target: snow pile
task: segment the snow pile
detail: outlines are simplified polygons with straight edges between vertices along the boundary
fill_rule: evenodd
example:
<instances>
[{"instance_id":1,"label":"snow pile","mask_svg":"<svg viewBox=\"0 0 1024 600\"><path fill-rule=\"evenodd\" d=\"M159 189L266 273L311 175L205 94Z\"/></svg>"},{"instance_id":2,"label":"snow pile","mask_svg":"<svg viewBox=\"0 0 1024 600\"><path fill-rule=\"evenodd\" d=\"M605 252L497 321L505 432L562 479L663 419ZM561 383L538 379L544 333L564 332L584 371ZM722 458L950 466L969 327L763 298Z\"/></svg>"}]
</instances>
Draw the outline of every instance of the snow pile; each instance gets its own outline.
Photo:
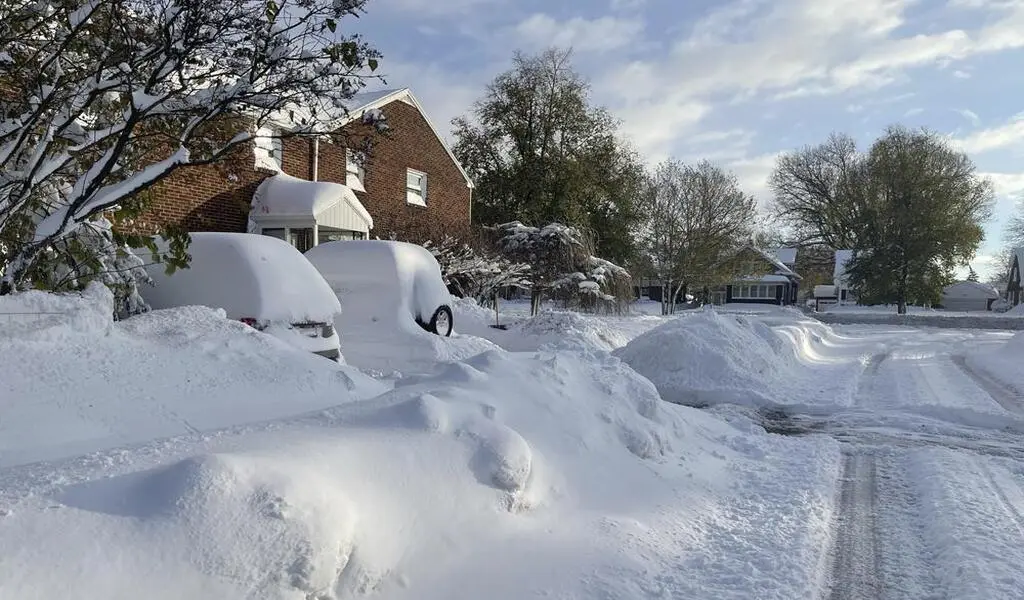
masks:
<instances>
[{"instance_id":1,"label":"snow pile","mask_svg":"<svg viewBox=\"0 0 1024 600\"><path fill-rule=\"evenodd\" d=\"M114 297L107 287L98 282L93 282L81 293L55 294L39 291L31 291L0 297L0 345L8 339L32 340L38 342L49 341L56 342L70 337L75 338L87 335L103 335L113 326Z\"/></svg>"},{"instance_id":2,"label":"snow pile","mask_svg":"<svg viewBox=\"0 0 1024 600\"><path fill-rule=\"evenodd\" d=\"M774 328L762 321L748 316L720 314L711 308L671 321L637 338L613 353L653 382L666 401L697 406L724 403L764 406L791 404L849 404L856 374L864 367L864 349L857 347L837 351L838 339L830 330L801 320L787 319L785 325ZM813 363L814 373L809 367Z\"/></svg>"},{"instance_id":3,"label":"snow pile","mask_svg":"<svg viewBox=\"0 0 1024 600\"><path fill-rule=\"evenodd\" d=\"M452 307L457 325L457 330L479 335L478 331L482 328L488 328L497 323L496 314L493 309L483 307L474 298L453 298Z\"/></svg>"},{"instance_id":4,"label":"snow pile","mask_svg":"<svg viewBox=\"0 0 1024 600\"><path fill-rule=\"evenodd\" d=\"M92 287L80 298L28 293L0 299L0 311L13 306L64 311L66 316L55 316L14 337L0 336L0 380L5 385L0 401L0 465L51 459L118 445L126 445L162 437L190 434L297 414L379 394L383 386L355 370L305 352L226 317L222 311L197 306L155 311L114 323L111 314L111 295L100 287Z\"/></svg>"},{"instance_id":5,"label":"snow pile","mask_svg":"<svg viewBox=\"0 0 1024 600\"><path fill-rule=\"evenodd\" d=\"M1024 394L1024 371L1021 367L1024 356L1024 332L1013 334L1005 343L993 345L986 345L973 349L965 354L965 362L968 367L994 379L1000 384L1007 387L1011 393L1019 396ZM1024 411L1024 402L1021 409Z\"/></svg>"},{"instance_id":6,"label":"snow pile","mask_svg":"<svg viewBox=\"0 0 1024 600\"><path fill-rule=\"evenodd\" d=\"M0 539L0 597L128 597L144 588L148 598L344 598L368 594L397 599L568 597L799 597L819 583L821 555L829 540L830 514L839 457L837 444L820 438L803 440L740 431L700 411L661 402L653 385L608 353L553 351L527 355L490 351L462 363L442 364L434 374L404 378L393 391L373 400L342 405L299 418L185 443L158 441L138 450L100 453L82 461L0 472L0 512L5 533Z\"/></svg>"}]
</instances>

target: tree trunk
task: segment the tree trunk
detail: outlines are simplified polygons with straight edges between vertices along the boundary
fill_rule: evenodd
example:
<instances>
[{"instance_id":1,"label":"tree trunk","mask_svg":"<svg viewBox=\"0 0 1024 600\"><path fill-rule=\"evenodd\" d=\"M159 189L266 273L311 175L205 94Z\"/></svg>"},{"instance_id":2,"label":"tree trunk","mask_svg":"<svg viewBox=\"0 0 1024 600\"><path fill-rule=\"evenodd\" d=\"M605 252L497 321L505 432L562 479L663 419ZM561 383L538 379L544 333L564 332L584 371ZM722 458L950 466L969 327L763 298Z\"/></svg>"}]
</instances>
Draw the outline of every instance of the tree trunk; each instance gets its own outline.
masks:
<instances>
[{"instance_id":1,"label":"tree trunk","mask_svg":"<svg viewBox=\"0 0 1024 600\"><path fill-rule=\"evenodd\" d=\"M536 288L531 288L531 316L535 316L539 314L539 310L541 305L542 295L540 290Z\"/></svg>"},{"instance_id":2,"label":"tree trunk","mask_svg":"<svg viewBox=\"0 0 1024 600\"><path fill-rule=\"evenodd\" d=\"M685 303L685 296L687 287L687 283L681 282L674 288L671 296L673 311L672 311L674 315L675 311L676 301L681 292Z\"/></svg>"}]
</instances>

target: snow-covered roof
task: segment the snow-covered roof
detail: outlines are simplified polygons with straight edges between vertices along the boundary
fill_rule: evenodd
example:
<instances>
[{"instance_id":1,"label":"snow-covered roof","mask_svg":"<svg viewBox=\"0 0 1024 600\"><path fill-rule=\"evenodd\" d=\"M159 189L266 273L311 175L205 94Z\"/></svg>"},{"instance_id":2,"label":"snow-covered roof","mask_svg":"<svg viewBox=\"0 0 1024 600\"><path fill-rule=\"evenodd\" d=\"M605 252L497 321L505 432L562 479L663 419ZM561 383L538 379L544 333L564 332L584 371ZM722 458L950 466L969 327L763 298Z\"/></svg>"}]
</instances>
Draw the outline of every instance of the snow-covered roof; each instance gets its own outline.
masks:
<instances>
[{"instance_id":1,"label":"snow-covered roof","mask_svg":"<svg viewBox=\"0 0 1024 600\"><path fill-rule=\"evenodd\" d=\"M279 173L264 180L257 188L252 201L252 216L257 221L274 218L303 217L320 217L333 209L340 209L339 219L346 221L347 226L337 228L367 232L373 228L373 220L353 191L348 187L337 183L321 181L310 181L298 178L283 173Z\"/></svg>"},{"instance_id":2,"label":"snow-covered roof","mask_svg":"<svg viewBox=\"0 0 1024 600\"><path fill-rule=\"evenodd\" d=\"M791 280L787 276L775 274L769 274L762 276L754 276L740 277L737 281L759 283L787 283Z\"/></svg>"},{"instance_id":3,"label":"snow-covered roof","mask_svg":"<svg viewBox=\"0 0 1024 600\"><path fill-rule=\"evenodd\" d=\"M816 285L813 289L813 293L815 298L831 298L837 296L836 289L836 285Z\"/></svg>"},{"instance_id":4,"label":"snow-covered roof","mask_svg":"<svg viewBox=\"0 0 1024 600\"><path fill-rule=\"evenodd\" d=\"M780 275L803 279L779 259L773 252L769 252L752 245L748 245L747 247L762 256L767 261L775 267L777 275Z\"/></svg>"},{"instance_id":5,"label":"snow-covered roof","mask_svg":"<svg viewBox=\"0 0 1024 600\"><path fill-rule=\"evenodd\" d=\"M838 281L845 276L846 266L853 256L853 250L847 249L835 250L835 259L834 272L833 274L834 280Z\"/></svg>"},{"instance_id":6,"label":"snow-covered roof","mask_svg":"<svg viewBox=\"0 0 1024 600\"><path fill-rule=\"evenodd\" d=\"M990 285L972 281L960 281L943 288L943 295L948 297L967 298L999 298L1000 294L995 288Z\"/></svg>"},{"instance_id":7,"label":"snow-covered roof","mask_svg":"<svg viewBox=\"0 0 1024 600\"><path fill-rule=\"evenodd\" d=\"M777 248L772 251L777 259L784 264L791 267L796 264L797 248Z\"/></svg>"}]
</instances>

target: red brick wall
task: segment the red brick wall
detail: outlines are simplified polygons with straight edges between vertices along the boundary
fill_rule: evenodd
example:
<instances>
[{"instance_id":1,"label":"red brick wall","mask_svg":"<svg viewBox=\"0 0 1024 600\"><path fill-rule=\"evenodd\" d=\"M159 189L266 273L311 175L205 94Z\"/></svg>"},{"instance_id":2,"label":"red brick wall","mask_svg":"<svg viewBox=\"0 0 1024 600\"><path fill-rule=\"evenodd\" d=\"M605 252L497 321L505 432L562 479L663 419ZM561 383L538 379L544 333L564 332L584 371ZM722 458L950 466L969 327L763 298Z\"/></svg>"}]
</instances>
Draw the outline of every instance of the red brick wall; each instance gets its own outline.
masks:
<instances>
[{"instance_id":1,"label":"red brick wall","mask_svg":"<svg viewBox=\"0 0 1024 600\"><path fill-rule=\"evenodd\" d=\"M387 239L393 232L400 239L419 242L447 233L463 236L469 231L471 191L462 175L417 108L400 101L393 101L382 109L388 121L389 134L376 138L366 166L365 193L356 193L374 220L373 236ZM406 173L408 168L427 173L427 207L409 205L406 199ZM321 144L321 179L344 182L344 154L338 159L326 158Z\"/></svg>"},{"instance_id":2,"label":"red brick wall","mask_svg":"<svg viewBox=\"0 0 1024 600\"><path fill-rule=\"evenodd\" d=\"M461 174L425 120L415 108L397 100L383 108L391 129L387 135L377 137L366 165L365 193L356 193L376 224L370 237L388 238L393 234L402 240L421 241L447 233L464 235L470 228L470 190ZM257 186L271 172L255 169L251 146L245 145L229 160L219 165L182 168L153 188L151 206L140 220L138 229L149 230L156 224L182 225L190 231L245 231L252 196ZM291 176L312 179L312 141L305 138L282 139L282 169ZM319 145L318 179L345 184L346 179L346 151L343 145L322 141ZM427 173L427 207L409 205L406 200L406 172L409 168Z\"/></svg>"}]
</instances>

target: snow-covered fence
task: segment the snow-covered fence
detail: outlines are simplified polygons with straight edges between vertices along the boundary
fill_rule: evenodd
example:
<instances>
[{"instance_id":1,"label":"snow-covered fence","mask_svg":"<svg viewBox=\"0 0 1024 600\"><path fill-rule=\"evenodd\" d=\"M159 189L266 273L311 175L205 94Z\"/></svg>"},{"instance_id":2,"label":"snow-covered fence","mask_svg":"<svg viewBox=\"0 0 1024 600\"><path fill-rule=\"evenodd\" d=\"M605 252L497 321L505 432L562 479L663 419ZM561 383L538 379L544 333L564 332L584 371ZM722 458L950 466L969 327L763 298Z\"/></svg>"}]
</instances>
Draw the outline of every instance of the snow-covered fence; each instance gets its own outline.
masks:
<instances>
[{"instance_id":1,"label":"snow-covered fence","mask_svg":"<svg viewBox=\"0 0 1024 600\"><path fill-rule=\"evenodd\" d=\"M1024 316L1002 315L987 313L977 316L962 314L936 315L910 314L902 315L891 313L849 312L812 312L807 313L812 317L826 324L858 324L961 329L985 329L1018 331L1024 329Z\"/></svg>"}]
</instances>

